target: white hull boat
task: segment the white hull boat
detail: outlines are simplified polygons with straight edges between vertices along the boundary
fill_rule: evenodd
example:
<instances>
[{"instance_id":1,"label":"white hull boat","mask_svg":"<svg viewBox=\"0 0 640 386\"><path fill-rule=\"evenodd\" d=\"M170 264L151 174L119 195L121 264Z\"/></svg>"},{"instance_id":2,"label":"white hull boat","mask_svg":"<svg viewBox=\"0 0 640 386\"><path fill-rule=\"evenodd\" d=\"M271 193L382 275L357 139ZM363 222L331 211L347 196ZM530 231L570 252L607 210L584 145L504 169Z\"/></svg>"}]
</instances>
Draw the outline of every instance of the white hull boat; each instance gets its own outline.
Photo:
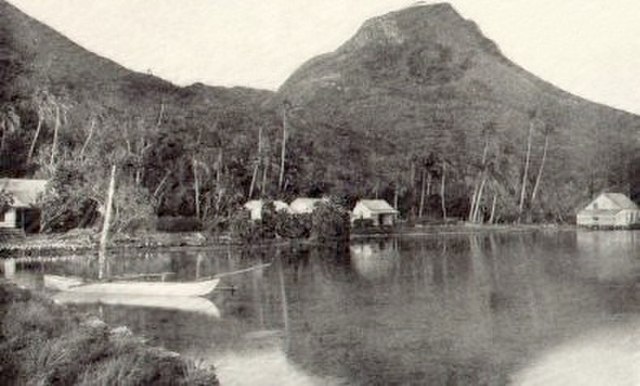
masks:
<instances>
[{"instance_id":1,"label":"white hull boat","mask_svg":"<svg viewBox=\"0 0 640 386\"><path fill-rule=\"evenodd\" d=\"M190 297L205 296L215 289L219 282L219 277L201 281L189 282L149 281L134 281L128 280L105 282L85 282L79 278L74 278L52 275L44 275L44 287L66 292L100 294L117 294L158 296L167 297Z\"/></svg>"},{"instance_id":2,"label":"white hull boat","mask_svg":"<svg viewBox=\"0 0 640 386\"><path fill-rule=\"evenodd\" d=\"M188 296L183 297L175 296L136 295L126 294L102 293L82 293L70 291L60 292L53 295L53 300L60 304L98 304L139 307L153 308L197 313L217 318L220 318L220 311L212 302L205 298Z\"/></svg>"}]
</instances>

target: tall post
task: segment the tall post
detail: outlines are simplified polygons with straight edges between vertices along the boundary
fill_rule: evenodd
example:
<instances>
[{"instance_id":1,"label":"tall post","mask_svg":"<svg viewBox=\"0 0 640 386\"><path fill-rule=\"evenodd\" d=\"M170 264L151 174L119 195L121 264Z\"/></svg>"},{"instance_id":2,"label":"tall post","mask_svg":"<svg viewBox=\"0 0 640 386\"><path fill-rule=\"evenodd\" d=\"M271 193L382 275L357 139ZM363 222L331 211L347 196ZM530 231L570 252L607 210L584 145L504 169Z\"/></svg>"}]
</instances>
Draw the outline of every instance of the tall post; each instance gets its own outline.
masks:
<instances>
[{"instance_id":1,"label":"tall post","mask_svg":"<svg viewBox=\"0 0 640 386\"><path fill-rule=\"evenodd\" d=\"M283 105L283 131L281 151L281 156L280 169L278 185L278 190L282 190L284 178L285 159L286 151L287 126L287 112L288 104L286 101Z\"/></svg>"},{"instance_id":2,"label":"tall post","mask_svg":"<svg viewBox=\"0 0 640 386\"><path fill-rule=\"evenodd\" d=\"M109 230L112 212L113 199L115 188L115 184L116 164L112 165L110 181L108 191L107 200L105 208L105 213L101 236L100 240L99 251L99 279L103 279L106 259L106 250Z\"/></svg>"},{"instance_id":3,"label":"tall post","mask_svg":"<svg viewBox=\"0 0 640 386\"><path fill-rule=\"evenodd\" d=\"M441 205L443 220L447 219L446 205L445 200L445 189L446 167L446 163L443 159L442 166L441 187L440 191L441 201Z\"/></svg>"},{"instance_id":4,"label":"tall post","mask_svg":"<svg viewBox=\"0 0 640 386\"><path fill-rule=\"evenodd\" d=\"M193 158L192 162L194 181L194 198L195 210L196 218L200 220L200 194L198 174L197 167L197 162L195 158Z\"/></svg>"}]
</instances>

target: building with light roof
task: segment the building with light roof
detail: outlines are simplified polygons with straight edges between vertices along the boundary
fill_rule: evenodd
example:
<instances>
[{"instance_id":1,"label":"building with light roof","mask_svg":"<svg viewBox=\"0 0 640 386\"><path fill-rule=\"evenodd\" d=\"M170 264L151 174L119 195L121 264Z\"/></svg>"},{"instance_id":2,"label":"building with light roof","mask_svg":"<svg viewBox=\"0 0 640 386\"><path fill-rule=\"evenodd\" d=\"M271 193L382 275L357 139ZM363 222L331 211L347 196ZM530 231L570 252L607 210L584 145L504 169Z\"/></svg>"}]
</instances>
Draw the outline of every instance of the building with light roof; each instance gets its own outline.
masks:
<instances>
[{"instance_id":1,"label":"building with light roof","mask_svg":"<svg viewBox=\"0 0 640 386\"><path fill-rule=\"evenodd\" d=\"M636 204L624 194L616 193L602 193L576 214L576 224L579 226L599 228L601 227L626 228L640 226L640 210Z\"/></svg>"}]
</instances>

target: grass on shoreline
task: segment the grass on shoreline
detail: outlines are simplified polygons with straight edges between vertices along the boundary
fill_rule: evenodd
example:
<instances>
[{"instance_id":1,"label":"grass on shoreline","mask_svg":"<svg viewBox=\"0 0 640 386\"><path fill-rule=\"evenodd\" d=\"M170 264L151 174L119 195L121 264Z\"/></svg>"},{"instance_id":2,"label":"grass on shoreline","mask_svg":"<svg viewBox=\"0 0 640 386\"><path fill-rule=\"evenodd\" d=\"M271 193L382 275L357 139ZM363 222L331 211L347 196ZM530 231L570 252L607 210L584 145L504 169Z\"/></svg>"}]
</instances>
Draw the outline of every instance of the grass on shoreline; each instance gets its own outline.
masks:
<instances>
[{"instance_id":1,"label":"grass on shoreline","mask_svg":"<svg viewBox=\"0 0 640 386\"><path fill-rule=\"evenodd\" d=\"M78 316L41 295L30 292L5 281L0 281L0 384L55 385L101 385L108 384L131 385L217 385L218 381L212 368L200 366L170 351L149 346L140 338L134 337L127 328L121 327L113 329L98 319Z\"/></svg>"}]
</instances>

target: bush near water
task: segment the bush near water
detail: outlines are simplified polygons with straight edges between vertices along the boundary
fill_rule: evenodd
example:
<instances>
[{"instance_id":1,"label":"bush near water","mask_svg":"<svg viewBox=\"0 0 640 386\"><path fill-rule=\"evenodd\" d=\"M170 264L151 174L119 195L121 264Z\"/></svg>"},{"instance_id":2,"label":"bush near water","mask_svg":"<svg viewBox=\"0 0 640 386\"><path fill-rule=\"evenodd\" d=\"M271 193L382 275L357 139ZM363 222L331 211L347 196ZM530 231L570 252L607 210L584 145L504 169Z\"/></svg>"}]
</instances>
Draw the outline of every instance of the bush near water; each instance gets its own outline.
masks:
<instances>
[{"instance_id":1,"label":"bush near water","mask_svg":"<svg viewBox=\"0 0 640 386\"><path fill-rule=\"evenodd\" d=\"M320 242L348 240L350 235L350 225L349 212L338 203L332 201L318 203L311 214L290 213L285 211L276 211L272 201L267 201L263 206L260 220L251 220L248 211L240 211L232 219L230 223L230 234L232 239L238 242L249 243L279 238L284 239L309 239Z\"/></svg>"},{"instance_id":2,"label":"bush near water","mask_svg":"<svg viewBox=\"0 0 640 386\"><path fill-rule=\"evenodd\" d=\"M132 335L126 327L111 328L97 318L79 316L45 298L22 289L6 282L0 282L0 384L52 385L103 385L107 384L134 385L217 385L218 381L212 367L204 367L187 360L172 352L147 345L143 340Z\"/></svg>"}]
</instances>

